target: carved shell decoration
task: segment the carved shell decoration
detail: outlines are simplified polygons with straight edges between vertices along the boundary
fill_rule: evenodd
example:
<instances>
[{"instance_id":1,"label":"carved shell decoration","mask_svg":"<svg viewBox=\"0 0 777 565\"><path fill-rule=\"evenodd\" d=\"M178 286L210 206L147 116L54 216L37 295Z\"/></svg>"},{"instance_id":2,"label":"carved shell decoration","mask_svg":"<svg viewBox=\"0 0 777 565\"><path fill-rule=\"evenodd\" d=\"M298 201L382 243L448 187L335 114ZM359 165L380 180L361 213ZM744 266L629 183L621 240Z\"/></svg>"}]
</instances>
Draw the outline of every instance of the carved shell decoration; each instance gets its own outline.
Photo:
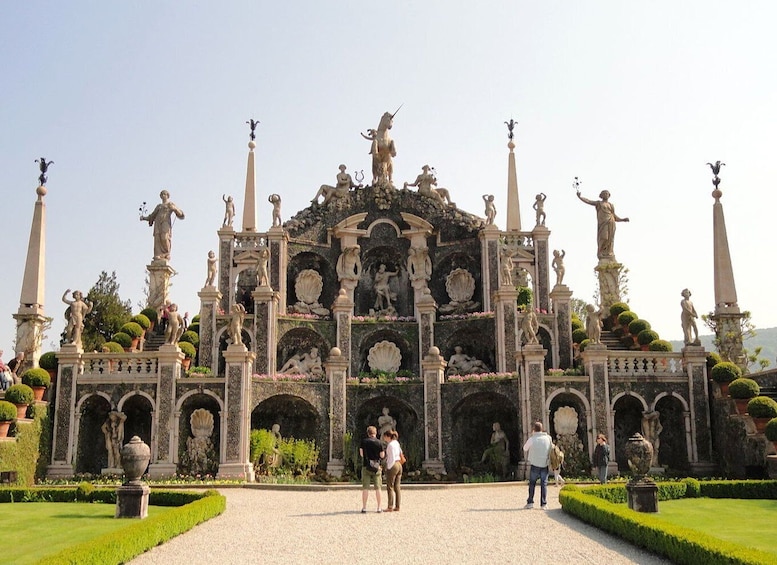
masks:
<instances>
[{"instance_id":1,"label":"carved shell decoration","mask_svg":"<svg viewBox=\"0 0 777 565\"><path fill-rule=\"evenodd\" d=\"M193 411L190 417L190 422L193 436L196 438L208 438L212 435L214 427L214 419L213 415L209 410L202 408Z\"/></svg>"},{"instance_id":2,"label":"carved shell decoration","mask_svg":"<svg viewBox=\"0 0 777 565\"><path fill-rule=\"evenodd\" d=\"M446 290L452 302L465 303L471 300L475 290L475 281L473 276L466 269L458 268L449 273L446 280Z\"/></svg>"},{"instance_id":3,"label":"carved shell decoration","mask_svg":"<svg viewBox=\"0 0 777 565\"><path fill-rule=\"evenodd\" d=\"M380 370L381 371L394 372L398 371L401 365L402 356L399 348L392 342L385 340L375 344L369 351L367 359L369 366L372 371Z\"/></svg>"},{"instance_id":4,"label":"carved shell decoration","mask_svg":"<svg viewBox=\"0 0 777 565\"><path fill-rule=\"evenodd\" d=\"M578 414L574 407L565 406L557 409L554 415L554 428L557 435L572 435L577 432L578 424Z\"/></svg>"},{"instance_id":5,"label":"carved shell decoration","mask_svg":"<svg viewBox=\"0 0 777 565\"><path fill-rule=\"evenodd\" d=\"M323 281L321 275L316 271L312 269L305 269L297 275L295 283L295 292L298 300L307 304L317 304L323 288Z\"/></svg>"}]
</instances>

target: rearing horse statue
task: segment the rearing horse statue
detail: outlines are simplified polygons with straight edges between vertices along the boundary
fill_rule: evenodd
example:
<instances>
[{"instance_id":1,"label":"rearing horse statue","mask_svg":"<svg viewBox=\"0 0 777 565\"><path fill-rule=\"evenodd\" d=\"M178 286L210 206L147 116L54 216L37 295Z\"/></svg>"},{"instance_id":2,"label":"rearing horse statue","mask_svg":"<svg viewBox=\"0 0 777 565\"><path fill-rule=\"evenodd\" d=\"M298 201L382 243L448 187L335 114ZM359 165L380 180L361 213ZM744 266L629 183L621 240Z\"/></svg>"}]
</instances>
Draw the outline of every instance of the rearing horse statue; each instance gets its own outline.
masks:
<instances>
[{"instance_id":1,"label":"rearing horse statue","mask_svg":"<svg viewBox=\"0 0 777 565\"><path fill-rule=\"evenodd\" d=\"M372 186L393 186L392 180L393 172L392 157L396 157L396 150L393 140L389 137L388 132L392 127L393 123L393 118L399 110L393 113L384 112L377 129L369 129L367 135L360 133L366 139L372 141L370 153L373 157L373 162L372 169L373 177Z\"/></svg>"}]
</instances>

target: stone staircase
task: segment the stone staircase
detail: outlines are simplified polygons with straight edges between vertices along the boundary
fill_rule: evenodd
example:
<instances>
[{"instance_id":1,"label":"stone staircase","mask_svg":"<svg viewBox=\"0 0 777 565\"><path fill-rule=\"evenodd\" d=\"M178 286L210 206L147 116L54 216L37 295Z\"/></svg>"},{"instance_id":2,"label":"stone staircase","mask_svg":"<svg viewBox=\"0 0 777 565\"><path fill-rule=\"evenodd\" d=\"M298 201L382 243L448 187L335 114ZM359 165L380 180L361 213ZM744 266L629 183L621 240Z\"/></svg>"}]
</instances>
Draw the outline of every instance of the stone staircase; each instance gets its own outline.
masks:
<instances>
[{"instance_id":1,"label":"stone staircase","mask_svg":"<svg viewBox=\"0 0 777 565\"><path fill-rule=\"evenodd\" d=\"M628 350L628 348L622 344L619 338L614 335L612 331L602 330L601 335L601 340L602 344L606 345L608 350Z\"/></svg>"},{"instance_id":2,"label":"stone staircase","mask_svg":"<svg viewBox=\"0 0 777 565\"><path fill-rule=\"evenodd\" d=\"M165 338L163 333L158 333L155 331L150 332L152 333L146 335L145 341L143 345L143 351L148 352L154 351L158 351L160 346L164 344Z\"/></svg>"}]
</instances>

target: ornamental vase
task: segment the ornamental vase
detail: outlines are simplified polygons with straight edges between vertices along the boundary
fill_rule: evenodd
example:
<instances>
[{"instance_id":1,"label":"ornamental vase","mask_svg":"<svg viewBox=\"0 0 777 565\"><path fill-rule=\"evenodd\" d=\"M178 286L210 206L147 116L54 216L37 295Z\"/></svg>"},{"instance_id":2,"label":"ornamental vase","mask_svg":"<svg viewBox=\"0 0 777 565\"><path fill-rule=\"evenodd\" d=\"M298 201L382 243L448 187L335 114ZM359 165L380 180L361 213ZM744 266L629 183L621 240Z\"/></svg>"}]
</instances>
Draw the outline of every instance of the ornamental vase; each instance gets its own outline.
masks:
<instances>
[{"instance_id":1,"label":"ornamental vase","mask_svg":"<svg viewBox=\"0 0 777 565\"><path fill-rule=\"evenodd\" d=\"M121 465L124 471L126 480L125 484L140 484L140 479L145 472L150 460L150 448L137 436L133 436L128 443L121 448Z\"/></svg>"},{"instance_id":2,"label":"ornamental vase","mask_svg":"<svg viewBox=\"0 0 777 565\"><path fill-rule=\"evenodd\" d=\"M630 468L635 476L635 480L639 481L643 477L649 472L653 458L653 445L639 433L636 433L629 438L624 450Z\"/></svg>"}]
</instances>

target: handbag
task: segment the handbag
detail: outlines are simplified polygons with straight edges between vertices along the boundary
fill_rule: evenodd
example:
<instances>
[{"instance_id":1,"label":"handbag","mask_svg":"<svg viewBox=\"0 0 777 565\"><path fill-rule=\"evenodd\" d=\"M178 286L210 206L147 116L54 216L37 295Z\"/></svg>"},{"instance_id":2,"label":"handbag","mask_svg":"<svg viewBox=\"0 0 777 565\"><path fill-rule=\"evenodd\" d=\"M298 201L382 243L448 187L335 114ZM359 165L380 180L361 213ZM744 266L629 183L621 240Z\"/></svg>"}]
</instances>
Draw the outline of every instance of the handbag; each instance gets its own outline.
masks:
<instances>
[{"instance_id":1,"label":"handbag","mask_svg":"<svg viewBox=\"0 0 777 565\"><path fill-rule=\"evenodd\" d=\"M399 461L401 465L403 465L405 464L407 460L403 452L400 452L400 454Z\"/></svg>"},{"instance_id":2,"label":"handbag","mask_svg":"<svg viewBox=\"0 0 777 565\"><path fill-rule=\"evenodd\" d=\"M370 471L376 472L380 471L380 460L368 460L368 467Z\"/></svg>"}]
</instances>

